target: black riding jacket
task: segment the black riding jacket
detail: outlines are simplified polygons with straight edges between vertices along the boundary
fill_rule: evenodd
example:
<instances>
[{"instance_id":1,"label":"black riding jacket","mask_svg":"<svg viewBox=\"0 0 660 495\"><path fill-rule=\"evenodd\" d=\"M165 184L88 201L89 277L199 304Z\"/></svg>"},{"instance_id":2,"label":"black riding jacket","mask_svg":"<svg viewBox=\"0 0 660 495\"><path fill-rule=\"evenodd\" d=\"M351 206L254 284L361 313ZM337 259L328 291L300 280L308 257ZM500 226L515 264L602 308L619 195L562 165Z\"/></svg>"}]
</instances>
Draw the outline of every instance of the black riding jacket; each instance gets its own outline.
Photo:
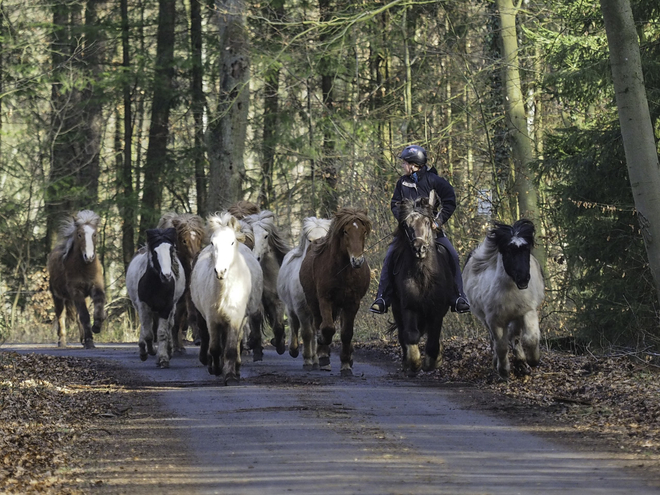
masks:
<instances>
[{"instance_id":1,"label":"black riding jacket","mask_svg":"<svg viewBox=\"0 0 660 495\"><path fill-rule=\"evenodd\" d=\"M453 188L447 180L424 168L409 176L403 175L397 182L391 201L391 209L397 221L400 221L398 203L405 199L416 199L419 197L429 197L431 190L435 190L436 194L439 198L442 206L438 219L443 225L450 218L456 208L456 196ZM416 183L413 177L416 173L417 179Z\"/></svg>"}]
</instances>

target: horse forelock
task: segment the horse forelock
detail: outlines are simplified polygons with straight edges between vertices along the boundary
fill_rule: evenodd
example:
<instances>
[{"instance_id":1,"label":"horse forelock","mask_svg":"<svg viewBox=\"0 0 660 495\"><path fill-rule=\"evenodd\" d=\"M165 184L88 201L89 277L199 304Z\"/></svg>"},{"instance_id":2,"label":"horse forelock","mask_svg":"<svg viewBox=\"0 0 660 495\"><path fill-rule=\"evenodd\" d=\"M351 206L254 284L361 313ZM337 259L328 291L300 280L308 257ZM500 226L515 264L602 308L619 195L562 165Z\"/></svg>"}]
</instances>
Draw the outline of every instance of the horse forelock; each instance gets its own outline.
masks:
<instances>
[{"instance_id":1,"label":"horse forelock","mask_svg":"<svg viewBox=\"0 0 660 495\"><path fill-rule=\"evenodd\" d=\"M505 251L509 245L513 245L520 248L526 246L531 249L534 245L534 225L530 220L522 219L517 221L511 226L501 223L495 223L495 227L488 234L487 239L491 239L497 246L499 252Z\"/></svg>"}]
</instances>

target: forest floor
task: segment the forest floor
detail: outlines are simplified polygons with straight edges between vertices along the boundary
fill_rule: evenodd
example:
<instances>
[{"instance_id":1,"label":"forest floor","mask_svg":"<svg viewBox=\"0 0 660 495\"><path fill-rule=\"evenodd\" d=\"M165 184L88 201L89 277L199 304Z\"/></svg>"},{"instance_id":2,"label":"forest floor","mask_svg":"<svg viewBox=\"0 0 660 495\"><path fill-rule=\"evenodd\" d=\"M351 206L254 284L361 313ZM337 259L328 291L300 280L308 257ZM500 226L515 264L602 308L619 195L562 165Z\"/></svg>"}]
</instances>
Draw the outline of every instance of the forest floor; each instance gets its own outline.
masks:
<instances>
[{"instance_id":1,"label":"forest floor","mask_svg":"<svg viewBox=\"0 0 660 495\"><path fill-rule=\"evenodd\" d=\"M452 338L445 341L444 362L440 370L420 374L416 379L470 388L470 407L509 418L512 422L532 427L542 425L557 439L583 449L604 449L625 454L633 466L660 475L660 371L648 359L636 354L598 356L588 353L580 355L550 350L543 350L541 364L528 376L514 377L508 382L499 382L491 366L490 347L485 339ZM74 494L85 493L90 481L82 472L95 450L95 439L104 434L111 435L108 419L128 415L137 401L144 401L144 392L139 398L126 373L101 360L6 352L0 352L0 493L21 493ZM400 362L400 352L396 342L379 341L356 344L357 354L389 362Z\"/></svg>"}]
</instances>

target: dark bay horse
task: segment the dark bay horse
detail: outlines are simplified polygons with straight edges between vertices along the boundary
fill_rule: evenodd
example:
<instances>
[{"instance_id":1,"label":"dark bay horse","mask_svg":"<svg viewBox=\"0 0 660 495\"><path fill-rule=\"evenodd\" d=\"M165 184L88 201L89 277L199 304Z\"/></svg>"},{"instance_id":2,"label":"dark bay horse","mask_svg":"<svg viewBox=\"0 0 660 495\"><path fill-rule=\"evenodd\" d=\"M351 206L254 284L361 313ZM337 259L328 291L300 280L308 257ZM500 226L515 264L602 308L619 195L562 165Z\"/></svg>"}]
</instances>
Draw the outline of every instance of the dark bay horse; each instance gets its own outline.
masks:
<instances>
[{"instance_id":1,"label":"dark bay horse","mask_svg":"<svg viewBox=\"0 0 660 495\"><path fill-rule=\"evenodd\" d=\"M174 228L176 232L176 245L178 257L183 266L186 282L185 294L178 300L174 323L172 330L174 341L174 353L179 354L185 352L184 339L189 326L192 331L192 336L195 343L199 345L199 335L196 318L196 312L190 296L190 282L193 264L202 247L205 235L205 227L203 219L199 216L188 213L179 214L175 213L166 213L161 218L158 224L158 229Z\"/></svg>"},{"instance_id":2,"label":"dark bay horse","mask_svg":"<svg viewBox=\"0 0 660 495\"><path fill-rule=\"evenodd\" d=\"M94 348L93 333L99 333L106 314L104 307L105 303L105 294L102 267L96 252L97 231L101 218L91 210L82 210L63 224L60 234L62 238L48 257L49 287L53 298L56 315L54 324L58 337L58 346L63 347L67 346L66 331L66 319L76 319L80 330L80 340L86 348ZM86 300L89 296L92 300L94 307L94 323L92 326Z\"/></svg>"},{"instance_id":3,"label":"dark bay horse","mask_svg":"<svg viewBox=\"0 0 660 495\"><path fill-rule=\"evenodd\" d=\"M355 317L359 308L361 300L367 292L370 279L370 271L364 255L365 241L371 230L371 223L365 212L354 208L341 208L334 216L327 235L321 239L315 241L310 245L300 268L300 281L308 304L312 313L318 344L317 348L318 360L321 369L330 371L330 345L335 332L335 319L341 318L341 329L340 334L342 345L340 355L342 376L352 376L353 350L352 342Z\"/></svg>"},{"instance_id":4,"label":"dark bay horse","mask_svg":"<svg viewBox=\"0 0 660 495\"><path fill-rule=\"evenodd\" d=\"M540 359L540 334L538 318L538 310L544 298L544 279L539 263L531 253L534 242L534 225L530 220L520 219L511 226L498 223L490 230L485 239L470 255L463 271L466 293L472 306L471 311L489 330L493 355L493 364L502 380L508 379L510 370L509 345L513 348L514 365L521 374L530 374L530 366L537 366Z\"/></svg>"},{"instance_id":5,"label":"dark bay horse","mask_svg":"<svg viewBox=\"0 0 660 495\"><path fill-rule=\"evenodd\" d=\"M413 376L422 368L426 371L433 370L440 365L442 358L440 339L443 320L450 306L450 302L455 292L449 253L441 246L435 246L436 233L433 228L433 209L427 198L419 198L415 200L406 200L401 203L401 220L395 233L394 244L389 266L384 268L390 270L393 291L392 308L402 352L403 369L409 376ZM422 335L427 335L426 351L423 363L419 349L419 342Z\"/></svg>"}]
</instances>

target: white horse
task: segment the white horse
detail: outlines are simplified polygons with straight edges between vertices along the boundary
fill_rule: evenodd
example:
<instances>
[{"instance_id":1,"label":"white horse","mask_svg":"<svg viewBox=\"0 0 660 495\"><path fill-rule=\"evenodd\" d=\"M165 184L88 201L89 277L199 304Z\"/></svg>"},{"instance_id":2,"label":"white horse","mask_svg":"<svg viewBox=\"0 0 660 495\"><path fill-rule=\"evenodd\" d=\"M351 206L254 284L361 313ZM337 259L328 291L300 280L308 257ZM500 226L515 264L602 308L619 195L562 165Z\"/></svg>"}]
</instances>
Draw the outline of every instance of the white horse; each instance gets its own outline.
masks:
<instances>
[{"instance_id":1,"label":"white horse","mask_svg":"<svg viewBox=\"0 0 660 495\"><path fill-rule=\"evenodd\" d=\"M173 340L172 331L177 303L185 291L186 281L184 269L176 253L176 229L147 229L147 245L136 254L129 265L126 276L126 285L129 296L139 316L141 324L139 343L140 359L147 360L147 354L156 355L153 346L155 336L158 342L158 350L157 367L168 368L173 349Z\"/></svg>"},{"instance_id":2,"label":"white horse","mask_svg":"<svg viewBox=\"0 0 660 495\"><path fill-rule=\"evenodd\" d=\"M225 384L237 384L240 376L240 347L246 318L253 312L259 310L263 280L259 263L242 242L243 236L238 220L227 212L209 216L208 227L210 244L200 252L192 272L191 283L191 296L198 313L201 342L199 359L203 364L208 365L209 372L218 375L223 374Z\"/></svg>"},{"instance_id":3,"label":"white horse","mask_svg":"<svg viewBox=\"0 0 660 495\"><path fill-rule=\"evenodd\" d=\"M253 244L252 252L260 264L263 272L263 293L262 297L263 315L272 329L274 336L271 342L279 354L283 354L286 348L284 318L284 306L277 293L277 277L284 257L291 249L283 239L274 221L274 214L270 211L264 210L258 213L246 216L241 221L244 233L251 232L253 237ZM253 361L259 361L263 359L263 354L261 322L251 322L250 335L247 346L253 350Z\"/></svg>"},{"instance_id":4,"label":"white horse","mask_svg":"<svg viewBox=\"0 0 660 495\"><path fill-rule=\"evenodd\" d=\"M282 263L277 280L277 289L279 297L285 304L290 330L289 354L295 358L299 353L299 331L302 330L303 346L303 354L304 362L302 367L306 370L319 369L318 357L316 351L317 344L311 311L308 307L299 277L300 267L310 244L315 240L324 237L327 233L331 223L331 219L321 219L314 217L304 218L303 225L298 246L287 253Z\"/></svg>"},{"instance_id":5,"label":"white horse","mask_svg":"<svg viewBox=\"0 0 660 495\"><path fill-rule=\"evenodd\" d=\"M522 373L530 373L529 366L537 366L540 359L540 332L537 312L544 298L544 279L538 262L531 252L534 242L534 225L530 220L520 219L513 226L497 223L480 246L471 253L463 271L464 289L471 305L471 312L489 329L493 354L493 362L502 380L508 379L510 368L508 355L510 343L513 349L514 364L519 365Z\"/></svg>"}]
</instances>

